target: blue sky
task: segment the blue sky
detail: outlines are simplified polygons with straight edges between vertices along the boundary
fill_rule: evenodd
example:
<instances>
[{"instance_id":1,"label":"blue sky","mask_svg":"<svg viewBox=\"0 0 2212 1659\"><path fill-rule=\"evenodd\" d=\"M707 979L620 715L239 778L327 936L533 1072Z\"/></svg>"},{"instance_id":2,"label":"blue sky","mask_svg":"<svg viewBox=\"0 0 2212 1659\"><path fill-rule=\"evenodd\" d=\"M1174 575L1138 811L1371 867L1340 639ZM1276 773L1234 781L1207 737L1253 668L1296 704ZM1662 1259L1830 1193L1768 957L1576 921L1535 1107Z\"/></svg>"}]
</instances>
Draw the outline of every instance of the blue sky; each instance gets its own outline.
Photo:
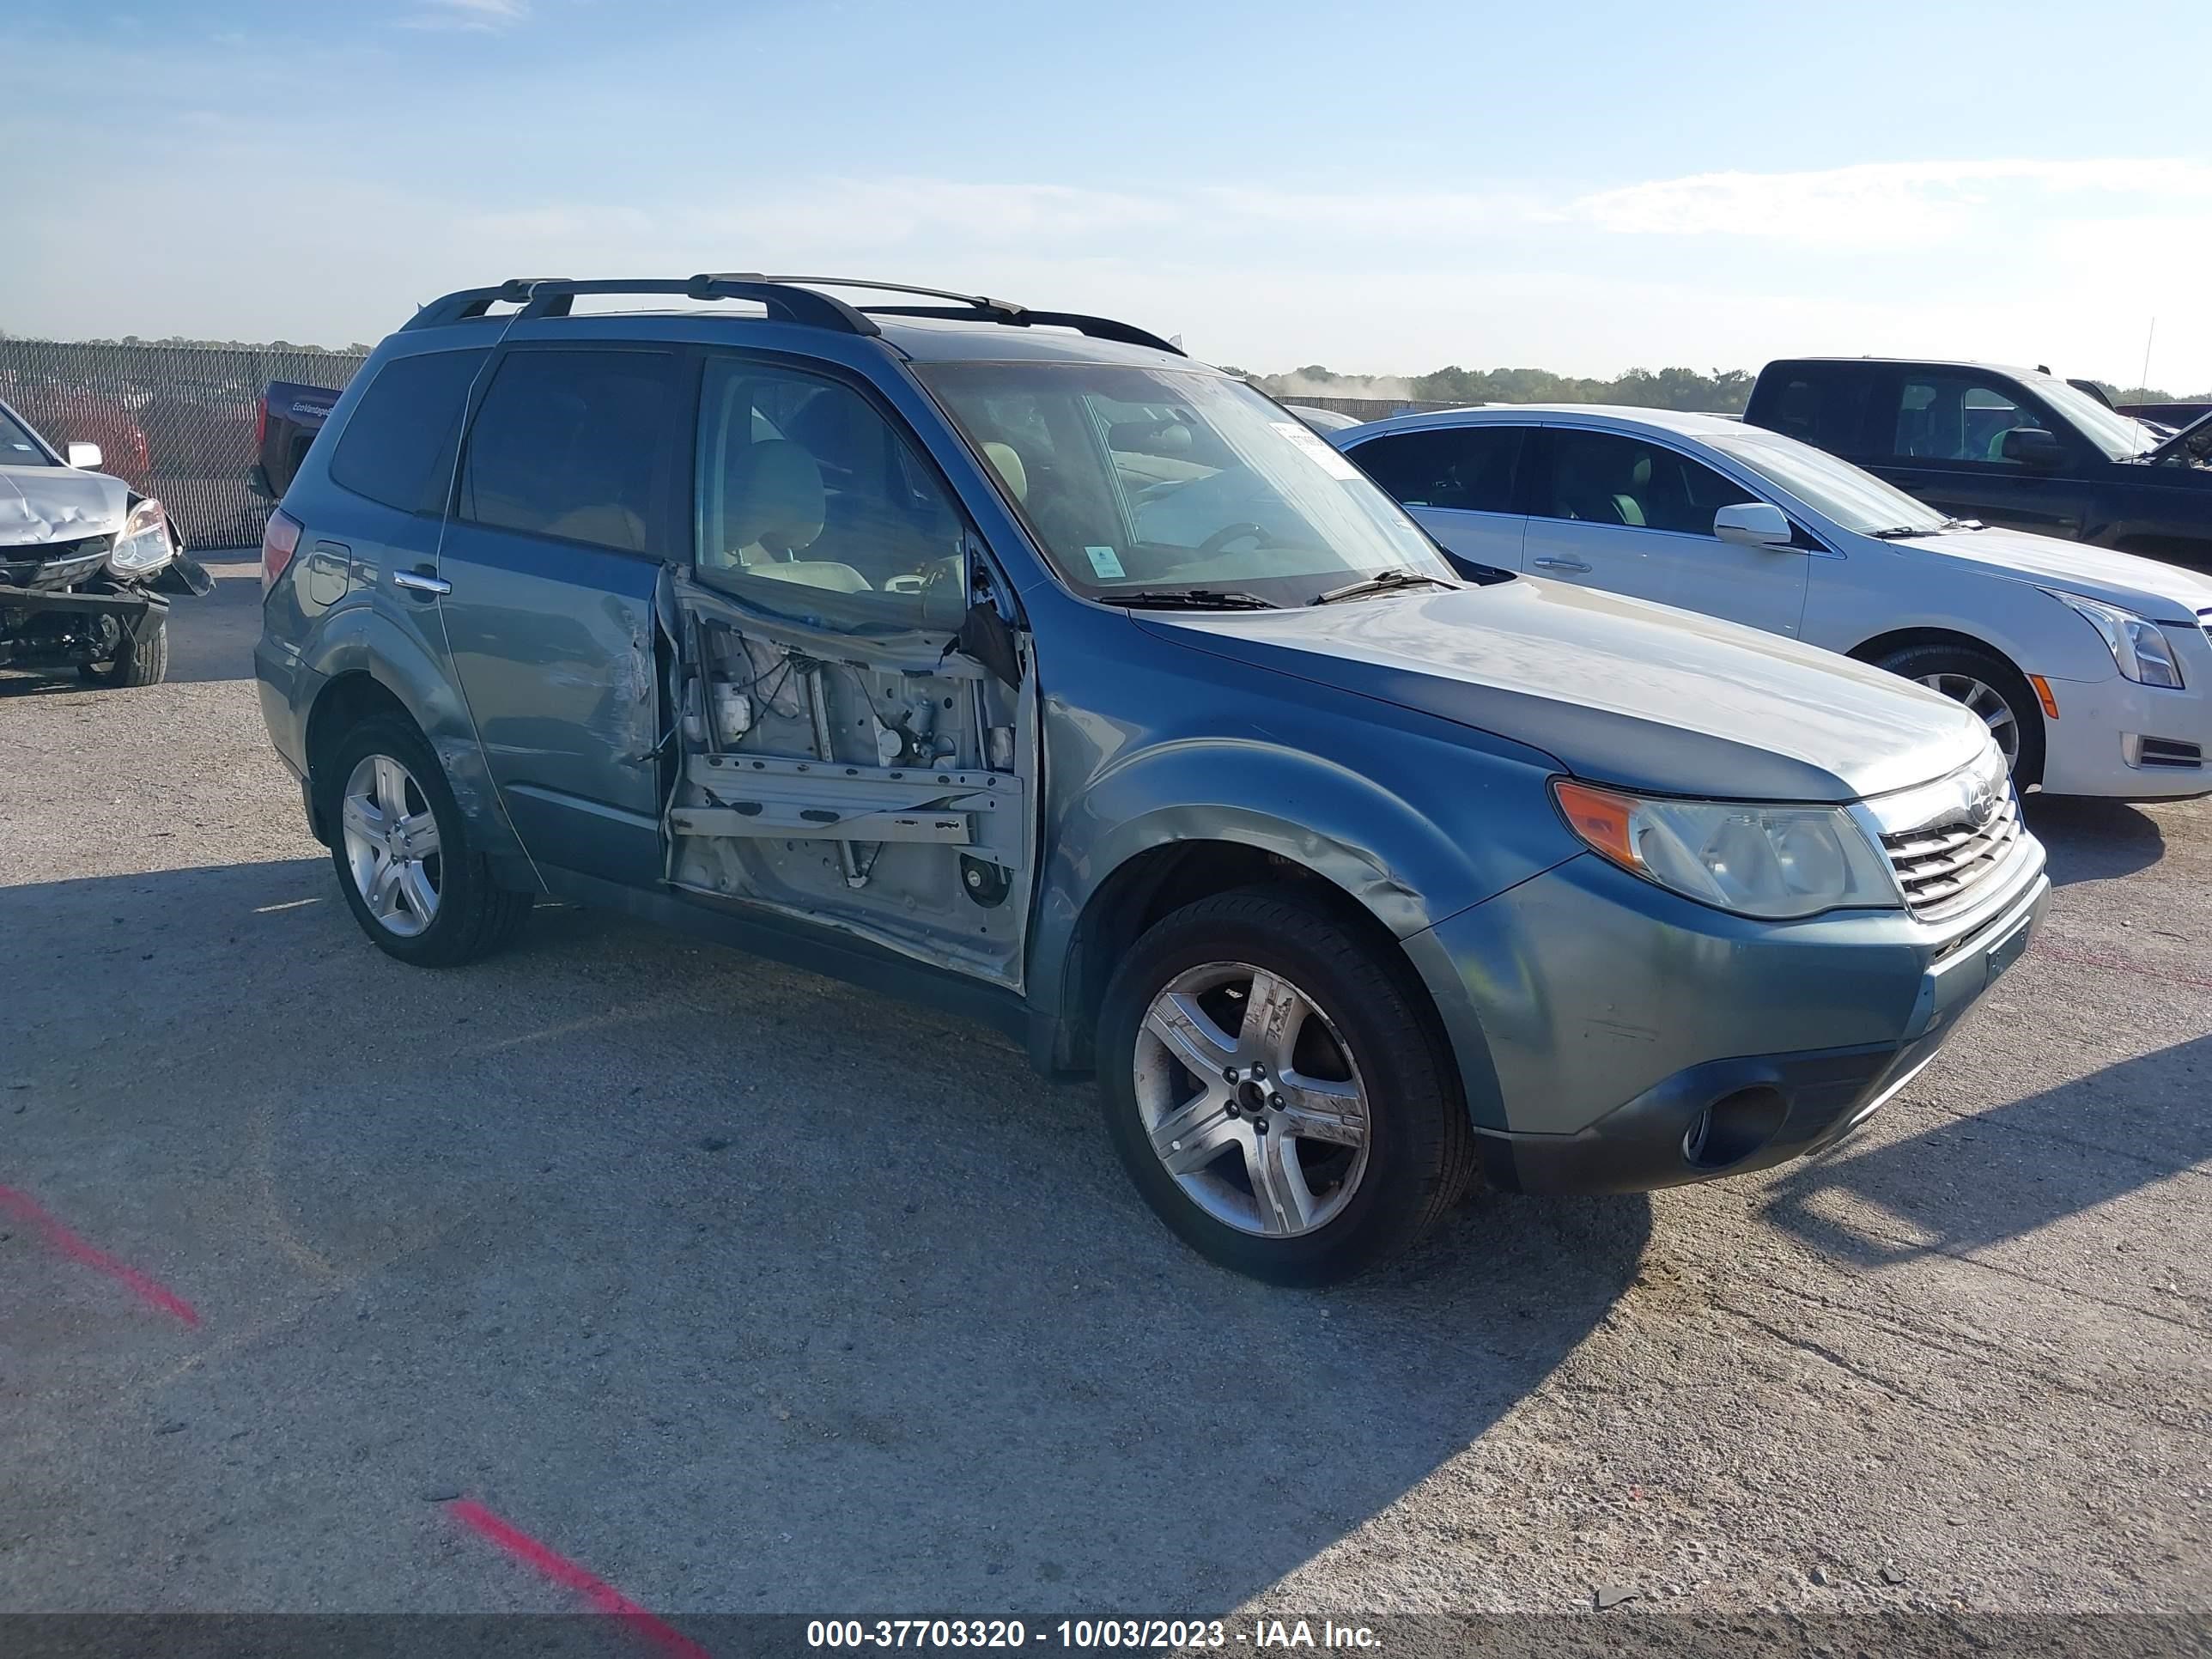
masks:
<instances>
[{"instance_id":1,"label":"blue sky","mask_svg":"<svg viewBox=\"0 0 2212 1659\"><path fill-rule=\"evenodd\" d=\"M619 3L617 0L208 0L129 8L17 0L0 26L0 153L11 156L0 263L0 328L27 333L375 339L436 291L520 272L657 274L760 267L885 275L1124 315L1246 368L1414 372L1450 362L1607 374L1633 365L1747 366L1794 351L1951 352L2133 380L2154 316L2151 380L2181 392L2212 387L2212 319L2197 297L2212 267L2212 149L2201 116L2212 31L2202 6L1579 4L1124 4Z\"/></svg>"}]
</instances>

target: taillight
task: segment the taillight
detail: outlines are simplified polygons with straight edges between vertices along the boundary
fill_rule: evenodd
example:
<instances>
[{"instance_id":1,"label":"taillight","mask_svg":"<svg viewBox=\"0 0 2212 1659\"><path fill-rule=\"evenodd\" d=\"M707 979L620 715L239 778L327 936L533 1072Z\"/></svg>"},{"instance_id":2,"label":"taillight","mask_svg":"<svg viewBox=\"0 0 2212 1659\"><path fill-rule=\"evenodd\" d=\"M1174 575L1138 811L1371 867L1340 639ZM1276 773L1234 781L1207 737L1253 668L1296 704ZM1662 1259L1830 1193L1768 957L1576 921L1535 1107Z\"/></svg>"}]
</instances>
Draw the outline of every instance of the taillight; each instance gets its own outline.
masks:
<instances>
[{"instance_id":1,"label":"taillight","mask_svg":"<svg viewBox=\"0 0 2212 1659\"><path fill-rule=\"evenodd\" d=\"M265 394L257 407L254 446L258 452L265 440L268 410Z\"/></svg>"},{"instance_id":2,"label":"taillight","mask_svg":"<svg viewBox=\"0 0 2212 1659\"><path fill-rule=\"evenodd\" d=\"M262 545L262 591L264 596L290 563L304 527L301 523L280 509L270 513Z\"/></svg>"}]
</instances>

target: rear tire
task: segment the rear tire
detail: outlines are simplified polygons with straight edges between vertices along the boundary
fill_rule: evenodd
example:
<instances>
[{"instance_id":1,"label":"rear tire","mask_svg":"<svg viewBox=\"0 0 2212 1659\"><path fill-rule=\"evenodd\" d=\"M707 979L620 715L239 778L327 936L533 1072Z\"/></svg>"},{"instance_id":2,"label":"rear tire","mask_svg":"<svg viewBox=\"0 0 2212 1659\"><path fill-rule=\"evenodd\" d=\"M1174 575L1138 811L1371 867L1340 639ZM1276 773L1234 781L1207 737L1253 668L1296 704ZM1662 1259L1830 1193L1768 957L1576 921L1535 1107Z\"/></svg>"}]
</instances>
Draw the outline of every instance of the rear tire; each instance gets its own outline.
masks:
<instances>
[{"instance_id":1,"label":"rear tire","mask_svg":"<svg viewBox=\"0 0 2212 1659\"><path fill-rule=\"evenodd\" d=\"M2022 793L2042 781L2045 747L2040 704L2032 687L2016 668L1992 651L1962 644L1936 643L1905 647L1878 660L1876 666L1928 685L1982 715L2001 747L2006 747L2005 720L2009 720L2017 738L2008 757L2014 787ZM2002 707L2002 715L1993 714L1988 696L1977 695L1977 690L1992 695Z\"/></svg>"},{"instance_id":2,"label":"rear tire","mask_svg":"<svg viewBox=\"0 0 2212 1659\"><path fill-rule=\"evenodd\" d=\"M434 753L412 723L392 714L369 715L343 734L318 766L322 821L331 826L332 861L342 890L359 926L380 948L400 961L422 967L457 966L489 956L517 937L534 903L533 896L500 888L473 840ZM379 813L375 798L380 778L393 786L384 792L390 810ZM414 856L393 859L392 839L404 837Z\"/></svg>"},{"instance_id":3,"label":"rear tire","mask_svg":"<svg viewBox=\"0 0 2212 1659\"><path fill-rule=\"evenodd\" d=\"M1430 1230L1462 1194L1474 1174L1474 1133L1446 1057L1419 1014L1404 969L1293 889L1251 889L1202 900L1170 914L1139 939L1116 971L1103 999L1097 1039L1102 1100L1109 1139L1146 1201L1188 1243L1217 1264L1276 1285L1318 1285L1352 1277L1401 1255Z\"/></svg>"},{"instance_id":4,"label":"rear tire","mask_svg":"<svg viewBox=\"0 0 2212 1659\"><path fill-rule=\"evenodd\" d=\"M165 615L145 635L135 641L126 633L112 658L106 664L81 664L79 676L87 684L116 689L143 687L159 684L165 680L168 660L168 619Z\"/></svg>"}]
</instances>

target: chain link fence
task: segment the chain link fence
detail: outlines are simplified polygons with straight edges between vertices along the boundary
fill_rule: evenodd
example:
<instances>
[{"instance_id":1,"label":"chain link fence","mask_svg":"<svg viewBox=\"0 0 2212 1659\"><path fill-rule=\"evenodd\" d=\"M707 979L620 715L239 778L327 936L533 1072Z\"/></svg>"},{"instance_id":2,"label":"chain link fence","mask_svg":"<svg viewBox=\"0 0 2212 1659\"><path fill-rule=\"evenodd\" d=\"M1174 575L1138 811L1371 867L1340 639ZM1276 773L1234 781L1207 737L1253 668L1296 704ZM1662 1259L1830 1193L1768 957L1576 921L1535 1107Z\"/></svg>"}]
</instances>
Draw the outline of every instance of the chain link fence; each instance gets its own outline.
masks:
<instances>
[{"instance_id":1,"label":"chain link fence","mask_svg":"<svg viewBox=\"0 0 2212 1659\"><path fill-rule=\"evenodd\" d=\"M190 544L204 549L258 545L273 504L257 495L247 480L256 453L258 419L263 388L274 379L342 390L364 360L361 355L292 349L57 342L0 338L0 395L58 448L76 441L98 444L103 453L102 469L162 501Z\"/></svg>"},{"instance_id":2,"label":"chain link fence","mask_svg":"<svg viewBox=\"0 0 2212 1659\"><path fill-rule=\"evenodd\" d=\"M271 506L250 486L262 392L270 380L343 389L365 359L357 354L290 349L58 342L0 338L0 400L7 401L58 447L76 441L96 443L103 452L102 469L162 501L190 544L199 548L248 547L259 544ZM1453 404L1303 395L1286 401L1345 412L1365 420Z\"/></svg>"}]
</instances>

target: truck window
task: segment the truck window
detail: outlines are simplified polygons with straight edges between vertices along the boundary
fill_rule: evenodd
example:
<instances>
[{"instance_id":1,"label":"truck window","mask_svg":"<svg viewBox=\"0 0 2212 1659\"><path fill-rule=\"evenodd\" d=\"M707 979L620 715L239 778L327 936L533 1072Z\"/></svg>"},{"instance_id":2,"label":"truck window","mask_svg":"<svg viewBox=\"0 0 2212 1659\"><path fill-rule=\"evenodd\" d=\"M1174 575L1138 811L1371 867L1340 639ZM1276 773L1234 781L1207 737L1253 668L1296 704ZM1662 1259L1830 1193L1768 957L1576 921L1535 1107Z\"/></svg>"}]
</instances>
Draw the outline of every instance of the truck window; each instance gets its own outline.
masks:
<instances>
[{"instance_id":1,"label":"truck window","mask_svg":"<svg viewBox=\"0 0 2212 1659\"><path fill-rule=\"evenodd\" d=\"M2020 398L2016 391L1993 380L1966 374L1917 371L1907 374L1901 381L1893 452L1899 458L1977 463L2019 469L2023 464L2003 458L2002 443L2006 433L2021 428L2049 428L2046 416Z\"/></svg>"},{"instance_id":2,"label":"truck window","mask_svg":"<svg viewBox=\"0 0 2212 1659\"><path fill-rule=\"evenodd\" d=\"M1858 373L1822 372L1808 369L1791 374L1784 384L1766 424L1775 431L1835 453L1851 454L1864 453L1863 430L1869 395L1869 378Z\"/></svg>"}]
</instances>

